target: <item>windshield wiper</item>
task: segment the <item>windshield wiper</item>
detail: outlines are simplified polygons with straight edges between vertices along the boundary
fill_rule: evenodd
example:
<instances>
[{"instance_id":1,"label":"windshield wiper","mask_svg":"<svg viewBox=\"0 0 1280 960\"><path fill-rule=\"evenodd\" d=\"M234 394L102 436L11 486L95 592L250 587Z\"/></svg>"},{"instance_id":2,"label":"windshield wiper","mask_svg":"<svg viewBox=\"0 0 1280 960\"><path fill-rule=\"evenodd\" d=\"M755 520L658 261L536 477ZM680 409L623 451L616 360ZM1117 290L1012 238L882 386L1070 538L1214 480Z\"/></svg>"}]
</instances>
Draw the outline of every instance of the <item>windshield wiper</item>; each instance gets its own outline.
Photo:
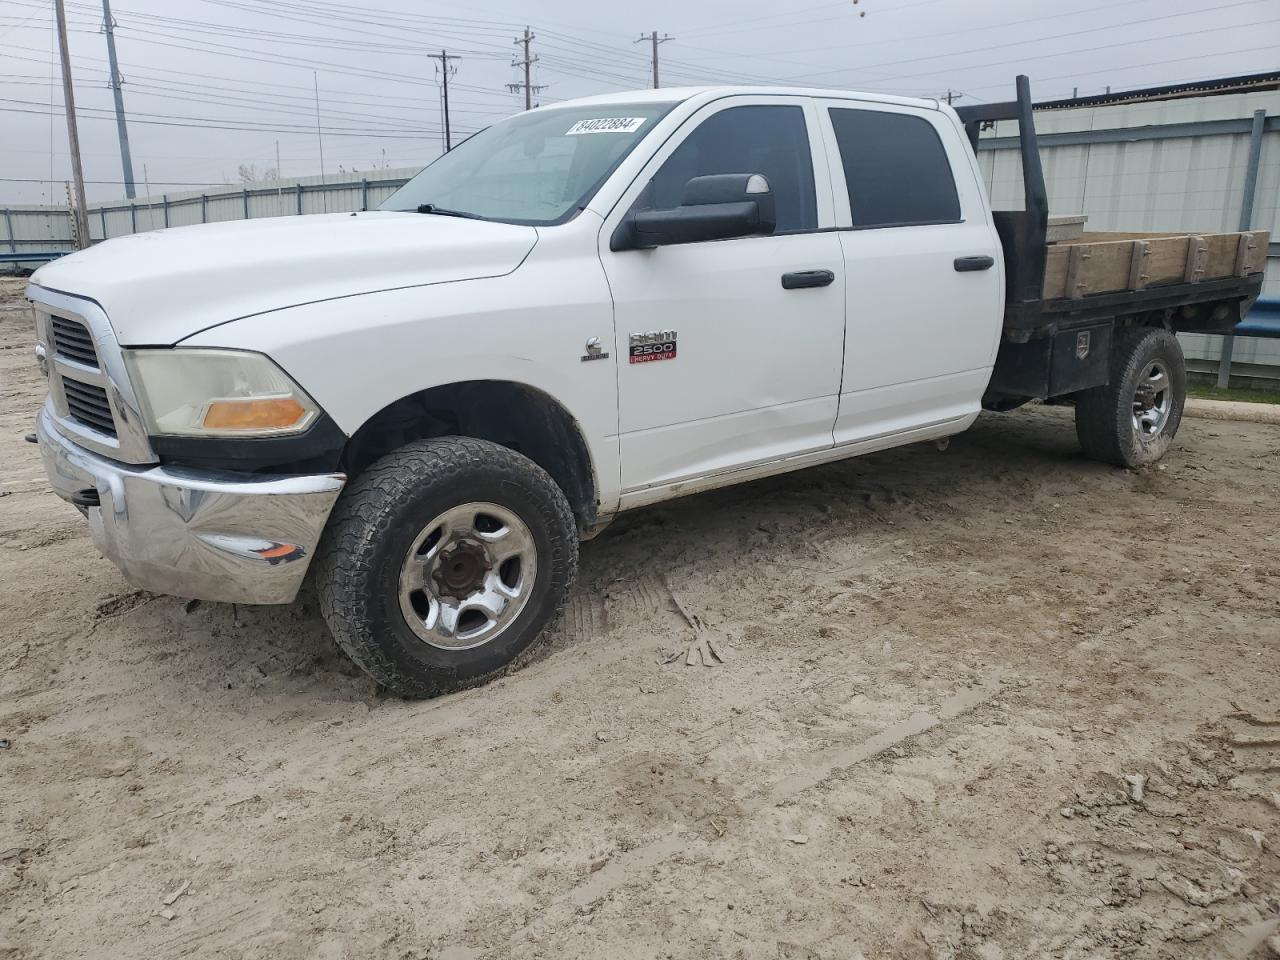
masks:
<instances>
[{"instance_id":1,"label":"windshield wiper","mask_svg":"<svg viewBox=\"0 0 1280 960\"><path fill-rule=\"evenodd\" d=\"M427 214L472 219L484 219L478 215L471 213L441 207L432 203L425 203L417 206L416 212L422 214Z\"/></svg>"}]
</instances>

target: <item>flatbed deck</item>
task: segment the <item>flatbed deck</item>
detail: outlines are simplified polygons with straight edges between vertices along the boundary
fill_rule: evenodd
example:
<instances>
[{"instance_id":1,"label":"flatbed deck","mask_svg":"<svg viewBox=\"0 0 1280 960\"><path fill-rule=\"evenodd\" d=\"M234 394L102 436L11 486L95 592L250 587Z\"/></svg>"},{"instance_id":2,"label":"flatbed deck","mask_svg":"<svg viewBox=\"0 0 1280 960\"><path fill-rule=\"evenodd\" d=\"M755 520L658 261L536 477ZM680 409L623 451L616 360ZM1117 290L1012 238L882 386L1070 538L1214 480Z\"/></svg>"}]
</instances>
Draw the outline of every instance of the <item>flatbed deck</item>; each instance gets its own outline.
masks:
<instances>
[{"instance_id":1,"label":"flatbed deck","mask_svg":"<svg viewBox=\"0 0 1280 960\"><path fill-rule=\"evenodd\" d=\"M1006 294L1002 342L986 401L992 408L1006 408L1030 398L1066 397L1109 381L1109 352L1118 328L1151 325L1175 332L1231 333L1260 294L1269 236L1268 231L1117 233L1085 231L1083 216L1074 215L1051 220L1027 77L1017 77L1015 101L962 107L957 110L975 151L981 130L1001 120L1017 120L1025 202L1022 209L993 211L1005 259Z\"/></svg>"}]
</instances>

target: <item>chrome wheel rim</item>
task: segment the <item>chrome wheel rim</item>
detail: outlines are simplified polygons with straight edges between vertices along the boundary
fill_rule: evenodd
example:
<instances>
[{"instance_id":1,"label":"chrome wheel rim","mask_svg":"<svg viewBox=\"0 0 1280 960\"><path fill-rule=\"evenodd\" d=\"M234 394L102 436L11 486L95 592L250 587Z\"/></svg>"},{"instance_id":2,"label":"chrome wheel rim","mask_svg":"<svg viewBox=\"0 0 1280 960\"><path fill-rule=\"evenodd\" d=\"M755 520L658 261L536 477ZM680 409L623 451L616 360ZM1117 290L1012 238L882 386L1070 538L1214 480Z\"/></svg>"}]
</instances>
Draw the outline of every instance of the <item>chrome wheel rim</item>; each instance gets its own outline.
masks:
<instances>
[{"instance_id":1,"label":"chrome wheel rim","mask_svg":"<svg viewBox=\"0 0 1280 960\"><path fill-rule=\"evenodd\" d=\"M516 620L529 599L537 572L537 550L529 528L514 512L492 503L474 502L452 508L438 515L418 533L406 555L399 578L399 604L406 621L419 638L432 647L453 650L471 649L493 641Z\"/></svg>"},{"instance_id":2,"label":"chrome wheel rim","mask_svg":"<svg viewBox=\"0 0 1280 960\"><path fill-rule=\"evenodd\" d=\"M1163 361L1153 360L1147 365L1138 381L1135 391L1132 418L1135 431L1142 440L1151 440L1158 436L1165 427L1172 407L1173 391L1168 371Z\"/></svg>"}]
</instances>

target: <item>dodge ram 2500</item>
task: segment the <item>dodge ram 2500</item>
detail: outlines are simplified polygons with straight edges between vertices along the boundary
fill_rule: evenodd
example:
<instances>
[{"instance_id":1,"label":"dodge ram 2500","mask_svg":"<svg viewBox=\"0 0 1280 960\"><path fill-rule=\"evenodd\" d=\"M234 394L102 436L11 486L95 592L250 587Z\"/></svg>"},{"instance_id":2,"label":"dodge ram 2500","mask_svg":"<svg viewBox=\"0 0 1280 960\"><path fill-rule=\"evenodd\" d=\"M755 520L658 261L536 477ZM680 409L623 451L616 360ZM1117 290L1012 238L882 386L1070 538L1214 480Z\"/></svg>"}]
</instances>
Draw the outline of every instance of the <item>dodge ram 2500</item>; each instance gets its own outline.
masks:
<instances>
[{"instance_id":1,"label":"dodge ram 2500","mask_svg":"<svg viewBox=\"0 0 1280 960\"><path fill-rule=\"evenodd\" d=\"M522 113L483 130L432 163L374 211L210 224L116 238L40 268L27 288L51 391L38 420L38 444L54 490L86 514L96 544L138 588L240 603L290 603L308 572L315 577L323 614L339 645L376 680L404 695L423 696L478 683L506 669L534 644L567 597L580 544L620 512L674 497L966 430L984 408L1008 410L1032 398L1074 404L1079 438L1087 455L1131 468L1161 457L1178 427L1186 383L1176 330L1230 331L1259 292L1266 234L1091 234L1052 243L1027 83L1019 77L1017 100L956 111L936 101L812 89L664 89L584 99ZM1024 210L992 212L974 152L980 128L1001 121L1017 121L1026 195Z\"/></svg>"}]
</instances>

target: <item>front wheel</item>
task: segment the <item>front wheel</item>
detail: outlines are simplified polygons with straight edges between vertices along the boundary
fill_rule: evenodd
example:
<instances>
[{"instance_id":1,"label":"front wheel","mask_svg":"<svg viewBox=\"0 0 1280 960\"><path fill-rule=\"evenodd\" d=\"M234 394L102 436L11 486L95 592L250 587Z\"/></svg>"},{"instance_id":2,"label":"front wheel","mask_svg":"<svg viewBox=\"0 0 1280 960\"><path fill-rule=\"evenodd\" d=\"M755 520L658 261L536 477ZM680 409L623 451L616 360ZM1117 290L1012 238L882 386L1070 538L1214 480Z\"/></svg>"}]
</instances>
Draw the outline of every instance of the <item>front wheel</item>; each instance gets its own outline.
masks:
<instances>
[{"instance_id":1,"label":"front wheel","mask_svg":"<svg viewBox=\"0 0 1280 960\"><path fill-rule=\"evenodd\" d=\"M1076 426L1078 438L1086 454L1094 459L1130 468L1155 462L1165 454L1179 427L1186 396L1186 373L1183 353L1175 335L1160 328L1128 328L1117 331L1112 351L1109 384L1080 392L1076 398Z\"/></svg>"},{"instance_id":2,"label":"front wheel","mask_svg":"<svg viewBox=\"0 0 1280 960\"><path fill-rule=\"evenodd\" d=\"M578 540L572 512L563 493L547 473L525 457L499 445L470 438L448 437L411 443L374 463L344 492L337 505L316 563L321 610L339 646L375 680L404 697L430 696L479 684L503 673L531 649L564 602L576 571Z\"/></svg>"}]
</instances>

